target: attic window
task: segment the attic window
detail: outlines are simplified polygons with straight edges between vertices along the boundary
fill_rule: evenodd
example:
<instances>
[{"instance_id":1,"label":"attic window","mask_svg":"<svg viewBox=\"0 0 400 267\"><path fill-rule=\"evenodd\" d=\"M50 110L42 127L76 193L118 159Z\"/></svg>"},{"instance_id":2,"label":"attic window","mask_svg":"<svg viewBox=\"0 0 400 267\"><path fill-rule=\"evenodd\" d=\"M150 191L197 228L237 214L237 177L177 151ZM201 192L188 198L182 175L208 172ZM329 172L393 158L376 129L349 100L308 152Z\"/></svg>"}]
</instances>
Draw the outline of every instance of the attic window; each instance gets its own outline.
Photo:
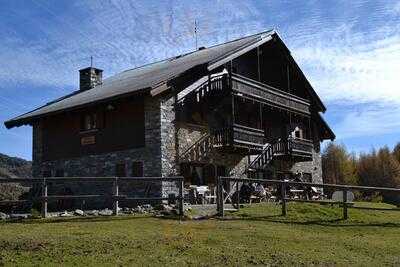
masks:
<instances>
[{"instance_id":1,"label":"attic window","mask_svg":"<svg viewBox=\"0 0 400 267\"><path fill-rule=\"evenodd\" d=\"M83 116L81 120L81 130L84 131L93 130L98 128L97 118L97 114L95 113L88 113L84 115Z\"/></svg>"}]
</instances>

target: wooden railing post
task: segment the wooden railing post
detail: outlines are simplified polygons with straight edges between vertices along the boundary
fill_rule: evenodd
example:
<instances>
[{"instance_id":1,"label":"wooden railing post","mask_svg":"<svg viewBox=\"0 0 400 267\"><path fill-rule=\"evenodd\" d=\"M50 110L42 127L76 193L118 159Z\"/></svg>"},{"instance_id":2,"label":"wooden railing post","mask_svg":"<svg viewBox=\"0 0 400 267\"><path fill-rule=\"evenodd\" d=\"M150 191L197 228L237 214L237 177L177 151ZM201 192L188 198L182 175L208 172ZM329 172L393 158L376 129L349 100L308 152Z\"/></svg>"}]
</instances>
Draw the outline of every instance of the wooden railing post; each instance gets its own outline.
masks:
<instances>
[{"instance_id":1,"label":"wooden railing post","mask_svg":"<svg viewBox=\"0 0 400 267\"><path fill-rule=\"evenodd\" d=\"M42 190L42 207L41 205L42 213L42 217L45 218L47 217L48 207L48 203L47 199L48 193L48 189L47 185L46 178L43 179Z\"/></svg>"},{"instance_id":2,"label":"wooden railing post","mask_svg":"<svg viewBox=\"0 0 400 267\"><path fill-rule=\"evenodd\" d=\"M116 217L118 215L119 205L118 196L119 198L119 193L118 178L116 177L113 184L113 194L114 192L113 199L113 212Z\"/></svg>"},{"instance_id":3,"label":"wooden railing post","mask_svg":"<svg viewBox=\"0 0 400 267\"><path fill-rule=\"evenodd\" d=\"M347 198L347 190L345 189L342 191L343 195L343 219L346 220L348 219L348 213Z\"/></svg>"},{"instance_id":4,"label":"wooden railing post","mask_svg":"<svg viewBox=\"0 0 400 267\"><path fill-rule=\"evenodd\" d=\"M219 182L219 176L217 176L216 179L217 179L216 184L216 200L217 210L217 214L220 215L220 197L219 193L220 195Z\"/></svg>"},{"instance_id":5,"label":"wooden railing post","mask_svg":"<svg viewBox=\"0 0 400 267\"><path fill-rule=\"evenodd\" d=\"M183 178L181 178L178 180L179 186L179 214L180 216L184 216L184 182Z\"/></svg>"},{"instance_id":6,"label":"wooden railing post","mask_svg":"<svg viewBox=\"0 0 400 267\"><path fill-rule=\"evenodd\" d=\"M237 199L237 209L239 212L240 206L240 194L239 185L239 181L236 182Z\"/></svg>"},{"instance_id":7,"label":"wooden railing post","mask_svg":"<svg viewBox=\"0 0 400 267\"><path fill-rule=\"evenodd\" d=\"M219 216L223 217L224 215L224 205L223 188L222 181L221 177L218 177L217 186L218 190L216 191L218 192L217 194L218 202L217 200L218 206L218 212Z\"/></svg>"},{"instance_id":8,"label":"wooden railing post","mask_svg":"<svg viewBox=\"0 0 400 267\"><path fill-rule=\"evenodd\" d=\"M286 183L284 180L281 184L281 199L282 203L281 201L282 209L282 216L286 216L287 212L286 203Z\"/></svg>"}]
</instances>

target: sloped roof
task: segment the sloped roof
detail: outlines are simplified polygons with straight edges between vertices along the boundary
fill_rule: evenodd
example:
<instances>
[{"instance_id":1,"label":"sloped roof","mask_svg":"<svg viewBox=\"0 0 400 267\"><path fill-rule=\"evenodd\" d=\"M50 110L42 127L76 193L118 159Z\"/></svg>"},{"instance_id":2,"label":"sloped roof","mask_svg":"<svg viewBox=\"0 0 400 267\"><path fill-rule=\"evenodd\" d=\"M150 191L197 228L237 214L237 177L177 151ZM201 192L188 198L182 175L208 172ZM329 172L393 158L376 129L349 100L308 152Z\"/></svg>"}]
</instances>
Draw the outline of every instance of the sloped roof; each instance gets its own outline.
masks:
<instances>
[{"instance_id":1,"label":"sloped roof","mask_svg":"<svg viewBox=\"0 0 400 267\"><path fill-rule=\"evenodd\" d=\"M332 130L322 116L318 112L317 116L317 120L318 122L321 126L320 133L323 140L328 140L329 138L332 142L336 137L336 136Z\"/></svg>"},{"instance_id":2,"label":"sloped roof","mask_svg":"<svg viewBox=\"0 0 400 267\"><path fill-rule=\"evenodd\" d=\"M270 30L235 40L222 44L199 50L129 70L125 71L103 80L103 83L89 90L83 91L76 91L68 95L48 103L43 106L5 122L5 127L10 128L30 123L34 120L48 115L78 108L95 103L144 91L156 87L160 84L176 77L194 67L205 64L215 64L220 60L229 57L247 49L272 36L277 34L274 30ZM312 88L311 89L313 95L322 106L322 110L324 110L323 104Z\"/></svg>"},{"instance_id":3,"label":"sloped roof","mask_svg":"<svg viewBox=\"0 0 400 267\"><path fill-rule=\"evenodd\" d=\"M127 94L151 88L164 81L166 81L196 66L208 63L249 45L260 40L261 36L272 35L276 32L271 30L242 38L222 44L175 57L122 72L104 80L102 84L83 92L76 92L51 102L43 106L5 122L6 127L10 128L28 123L34 119L52 113L68 110L72 108L77 108L89 104Z\"/></svg>"}]
</instances>

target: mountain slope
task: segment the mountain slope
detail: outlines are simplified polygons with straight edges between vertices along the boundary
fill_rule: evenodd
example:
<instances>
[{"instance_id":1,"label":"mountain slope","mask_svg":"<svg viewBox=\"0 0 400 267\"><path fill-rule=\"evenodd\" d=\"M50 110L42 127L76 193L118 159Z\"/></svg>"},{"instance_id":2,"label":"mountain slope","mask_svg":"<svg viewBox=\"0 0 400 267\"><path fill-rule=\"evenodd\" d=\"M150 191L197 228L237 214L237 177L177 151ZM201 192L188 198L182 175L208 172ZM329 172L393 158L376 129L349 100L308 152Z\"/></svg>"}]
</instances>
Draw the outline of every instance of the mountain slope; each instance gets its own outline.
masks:
<instances>
[{"instance_id":1,"label":"mountain slope","mask_svg":"<svg viewBox=\"0 0 400 267\"><path fill-rule=\"evenodd\" d=\"M11 178L15 178L19 177L24 178L28 178L32 176L31 171L31 162L20 158L15 157L11 157L0 153L0 177Z\"/></svg>"}]
</instances>

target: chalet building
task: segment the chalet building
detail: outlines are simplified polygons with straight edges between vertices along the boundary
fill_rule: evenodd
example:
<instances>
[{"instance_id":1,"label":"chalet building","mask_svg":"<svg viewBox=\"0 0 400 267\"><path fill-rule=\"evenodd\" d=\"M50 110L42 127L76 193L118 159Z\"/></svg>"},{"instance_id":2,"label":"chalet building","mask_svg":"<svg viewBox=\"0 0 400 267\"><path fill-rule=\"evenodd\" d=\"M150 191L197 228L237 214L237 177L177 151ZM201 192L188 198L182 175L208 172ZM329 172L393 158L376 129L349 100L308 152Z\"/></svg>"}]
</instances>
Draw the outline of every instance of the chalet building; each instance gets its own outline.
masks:
<instances>
[{"instance_id":1,"label":"chalet building","mask_svg":"<svg viewBox=\"0 0 400 267\"><path fill-rule=\"evenodd\" d=\"M33 126L33 177L50 176L161 176L184 175L186 184L215 184L215 176L224 175L275 178L283 178L294 173L302 173L305 180L322 182L320 143L326 139L334 139L335 135L321 116L326 108L294 60L288 49L275 31L268 31L207 48L202 47L196 51L126 71L106 79L102 80L102 70L91 67L80 70L80 89L34 110L5 122L7 129L27 124Z\"/></svg>"}]
</instances>

